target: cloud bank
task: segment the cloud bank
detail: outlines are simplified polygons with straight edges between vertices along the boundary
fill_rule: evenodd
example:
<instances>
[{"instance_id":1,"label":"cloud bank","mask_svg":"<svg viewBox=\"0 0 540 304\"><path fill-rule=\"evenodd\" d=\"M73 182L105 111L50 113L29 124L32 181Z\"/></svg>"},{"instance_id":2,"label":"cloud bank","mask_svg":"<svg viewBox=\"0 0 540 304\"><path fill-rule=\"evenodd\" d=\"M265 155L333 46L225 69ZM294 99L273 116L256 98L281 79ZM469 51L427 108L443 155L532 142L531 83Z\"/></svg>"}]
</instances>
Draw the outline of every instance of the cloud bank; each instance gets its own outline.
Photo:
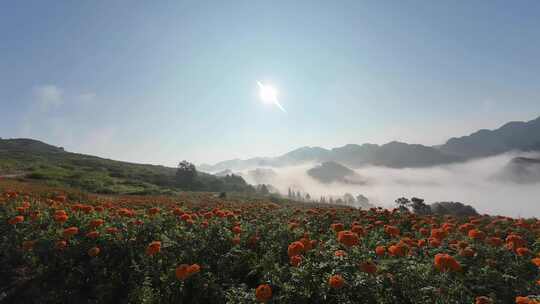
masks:
<instances>
[{"instance_id":1,"label":"cloud bank","mask_svg":"<svg viewBox=\"0 0 540 304\"><path fill-rule=\"evenodd\" d=\"M399 197L420 197L430 203L438 201L457 201L472 205L478 212L496 215L505 215L517 217L540 217L540 183L520 184L506 181L499 178L504 172L505 167L511 159L517 156L540 157L539 154L510 153L506 154L457 164L425 168L395 169L382 167L364 167L354 171L367 181L367 185L357 185L336 183L328 184L323 184L310 177L306 172L313 164L281 168L270 168L277 174L273 177L266 180L281 192L286 194L289 186L308 193L314 198L331 195L340 196L346 193L350 193L354 195L363 194L374 204L388 207L394 205L394 200ZM244 170L243 174L249 183L256 183Z\"/></svg>"}]
</instances>

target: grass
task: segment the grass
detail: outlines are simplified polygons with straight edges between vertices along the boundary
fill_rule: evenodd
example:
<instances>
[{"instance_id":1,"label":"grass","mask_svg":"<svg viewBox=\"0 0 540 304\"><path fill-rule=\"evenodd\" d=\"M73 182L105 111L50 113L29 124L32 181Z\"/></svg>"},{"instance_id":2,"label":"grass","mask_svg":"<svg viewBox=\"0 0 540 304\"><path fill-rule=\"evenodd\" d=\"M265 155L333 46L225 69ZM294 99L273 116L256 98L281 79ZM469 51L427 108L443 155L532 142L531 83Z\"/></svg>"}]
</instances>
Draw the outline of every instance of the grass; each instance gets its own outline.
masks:
<instances>
[{"instance_id":1,"label":"grass","mask_svg":"<svg viewBox=\"0 0 540 304\"><path fill-rule=\"evenodd\" d=\"M255 189L247 184L244 180L238 177L218 177L200 172L192 185L186 186L179 185L175 178L176 168L162 166L131 163L106 159L88 155L67 152L62 149L38 141L26 139L14 139L4 140L0 139L0 175L24 173L26 178L43 182L53 186L75 187L90 192L108 194L162 194L173 193L184 190L198 191L231 192L229 191L254 193Z\"/></svg>"}]
</instances>

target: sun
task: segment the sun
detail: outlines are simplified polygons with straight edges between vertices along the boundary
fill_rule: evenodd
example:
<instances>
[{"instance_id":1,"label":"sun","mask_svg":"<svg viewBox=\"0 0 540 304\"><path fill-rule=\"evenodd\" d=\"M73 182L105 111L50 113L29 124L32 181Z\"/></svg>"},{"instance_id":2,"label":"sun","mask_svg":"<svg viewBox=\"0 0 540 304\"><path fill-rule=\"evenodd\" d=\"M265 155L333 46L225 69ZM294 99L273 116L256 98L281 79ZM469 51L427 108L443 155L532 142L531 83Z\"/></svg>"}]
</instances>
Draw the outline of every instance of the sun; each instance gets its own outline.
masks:
<instances>
[{"instance_id":1,"label":"sun","mask_svg":"<svg viewBox=\"0 0 540 304\"><path fill-rule=\"evenodd\" d=\"M268 85L264 85L260 82L258 82L259 88L259 94L261 99L264 103L268 103L273 104L277 102L278 91L272 86Z\"/></svg>"},{"instance_id":2,"label":"sun","mask_svg":"<svg viewBox=\"0 0 540 304\"><path fill-rule=\"evenodd\" d=\"M262 102L268 104L272 104L279 108L282 112L286 113L286 111L284 108L280 103L278 99L278 93L277 89L270 85L266 85L258 81L257 83L259 87L259 92L260 98Z\"/></svg>"}]
</instances>

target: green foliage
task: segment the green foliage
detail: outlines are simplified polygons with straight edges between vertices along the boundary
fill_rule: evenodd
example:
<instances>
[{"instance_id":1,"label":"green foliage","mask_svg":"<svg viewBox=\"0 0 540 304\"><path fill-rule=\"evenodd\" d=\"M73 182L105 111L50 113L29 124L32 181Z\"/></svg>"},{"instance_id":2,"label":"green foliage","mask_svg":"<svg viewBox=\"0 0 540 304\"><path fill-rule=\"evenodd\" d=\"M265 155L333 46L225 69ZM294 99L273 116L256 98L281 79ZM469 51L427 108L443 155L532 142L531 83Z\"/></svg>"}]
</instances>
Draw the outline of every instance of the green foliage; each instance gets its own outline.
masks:
<instances>
[{"instance_id":1,"label":"green foliage","mask_svg":"<svg viewBox=\"0 0 540 304\"><path fill-rule=\"evenodd\" d=\"M195 165L186 162L182 170L161 166L137 164L111 160L87 155L66 152L62 149L45 144L38 141L28 139L0 140L0 175L7 174L23 174L26 178L45 182L50 185L67 186L82 189L89 192L105 194L163 194L172 193L182 190L205 191L222 192L220 191L255 192L240 176L226 177L222 178L196 171Z\"/></svg>"},{"instance_id":2,"label":"green foliage","mask_svg":"<svg viewBox=\"0 0 540 304\"><path fill-rule=\"evenodd\" d=\"M141 202L120 200L104 203L89 200L83 205L56 200L58 194L44 193L39 195L4 195L0 201L0 283L7 302L28 303L255 303L255 289L261 284L270 284L273 293L271 303L382 303L447 304L473 303L476 296L489 296L497 303L513 303L516 296L540 293L537 283L540 273L531 260L540 249L540 244L536 241L539 225L535 219L525 220L502 219L494 217L454 218L443 216L424 216L378 209L365 210L304 205L275 204L232 197L221 199L211 195L178 196L157 204L152 196ZM533 252L522 256L502 245L492 246L485 241L472 239L459 226L474 222L476 228L486 232L489 236L500 235L502 240L513 234L523 236L523 245ZM342 223L347 230L359 225L363 231L358 245L346 246L331 228L332 223ZM418 241L427 240L420 228L450 227L440 246L418 245ZM287 246L304 238L317 243L300 253L302 260L298 266L291 266ZM439 253L451 254L462 268L455 272L441 272L434 265L434 256ZM408 243L409 254L398 256L376 254L374 247ZM176 266L199 264L201 270L181 280L176 275ZM331 288L328 278L339 274L345 282L341 288ZM456 242L465 242L475 253L469 257L461 254ZM161 241L160 250L151 256L146 249L152 241ZM69 217L65 223L57 222L54 217L57 210L65 210ZM376 266L375 272L367 273L359 266L367 261ZM400 236L386 233L386 225L394 225L400 229ZM71 237L63 236L66 227L78 227L79 232ZM8 222L20 213L25 217L22 222L13 225ZM96 246L100 248L98 256L89 256L88 250ZM102 218L105 224L92 228L91 221ZM57 241L66 239L65 249L57 249ZM87 236L92 230L100 234L95 239ZM34 242L30 249L24 249L24 242ZM345 252L343 256L335 255L338 250Z\"/></svg>"}]
</instances>

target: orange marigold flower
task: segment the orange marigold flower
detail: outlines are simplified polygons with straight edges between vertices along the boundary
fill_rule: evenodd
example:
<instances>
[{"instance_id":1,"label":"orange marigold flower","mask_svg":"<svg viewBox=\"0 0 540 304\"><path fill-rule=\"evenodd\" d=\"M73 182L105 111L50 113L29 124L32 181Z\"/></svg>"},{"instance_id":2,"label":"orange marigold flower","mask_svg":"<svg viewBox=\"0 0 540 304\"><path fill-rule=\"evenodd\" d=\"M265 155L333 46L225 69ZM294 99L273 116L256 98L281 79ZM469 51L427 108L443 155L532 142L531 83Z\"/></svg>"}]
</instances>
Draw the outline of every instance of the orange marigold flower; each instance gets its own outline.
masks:
<instances>
[{"instance_id":1,"label":"orange marigold flower","mask_svg":"<svg viewBox=\"0 0 540 304\"><path fill-rule=\"evenodd\" d=\"M422 228L420 228L419 231L420 234L427 237L430 233L429 229L428 229L424 227Z\"/></svg>"},{"instance_id":2,"label":"orange marigold flower","mask_svg":"<svg viewBox=\"0 0 540 304\"><path fill-rule=\"evenodd\" d=\"M448 234L444 229L440 228L436 228L431 230L431 237L436 239L440 240L444 239L447 235Z\"/></svg>"},{"instance_id":3,"label":"orange marigold flower","mask_svg":"<svg viewBox=\"0 0 540 304\"><path fill-rule=\"evenodd\" d=\"M453 257L447 254L439 253L440 254L436 254L434 260L434 264L437 269L442 272L455 271L459 271L461 270L461 266L457 260Z\"/></svg>"},{"instance_id":4,"label":"orange marigold flower","mask_svg":"<svg viewBox=\"0 0 540 304\"><path fill-rule=\"evenodd\" d=\"M468 247L468 243L464 241L460 241L457 243L457 247L461 249L464 249Z\"/></svg>"},{"instance_id":5,"label":"orange marigold flower","mask_svg":"<svg viewBox=\"0 0 540 304\"><path fill-rule=\"evenodd\" d=\"M540 267L540 258L538 257L536 258L534 258L531 260L533 264L534 264L538 267Z\"/></svg>"},{"instance_id":6,"label":"orange marigold flower","mask_svg":"<svg viewBox=\"0 0 540 304\"><path fill-rule=\"evenodd\" d=\"M385 255L386 251L386 247L384 246L377 246L375 250L375 252L377 256L381 256Z\"/></svg>"},{"instance_id":7,"label":"orange marigold flower","mask_svg":"<svg viewBox=\"0 0 540 304\"><path fill-rule=\"evenodd\" d=\"M63 235L64 237L68 238L77 234L78 234L79 230L77 227L70 227L65 229L64 228Z\"/></svg>"},{"instance_id":8,"label":"orange marigold flower","mask_svg":"<svg viewBox=\"0 0 540 304\"><path fill-rule=\"evenodd\" d=\"M481 240L485 239L486 236L484 232L480 230L476 229L472 229L468 231L468 237L477 240Z\"/></svg>"},{"instance_id":9,"label":"orange marigold flower","mask_svg":"<svg viewBox=\"0 0 540 304\"><path fill-rule=\"evenodd\" d=\"M189 276L189 269L190 265L184 264L182 264L176 267L175 274L176 278L180 280L184 280L188 278Z\"/></svg>"},{"instance_id":10,"label":"orange marigold flower","mask_svg":"<svg viewBox=\"0 0 540 304\"><path fill-rule=\"evenodd\" d=\"M407 246L402 244L395 244L397 245L393 245L388 248L388 251L391 256L401 256L401 257L406 255L408 250Z\"/></svg>"},{"instance_id":11,"label":"orange marigold flower","mask_svg":"<svg viewBox=\"0 0 540 304\"><path fill-rule=\"evenodd\" d=\"M97 247L93 247L88 250L88 252L87 252L90 257L97 257L95 256L99 255L100 251L101 251L99 247L95 246Z\"/></svg>"},{"instance_id":12,"label":"orange marigold flower","mask_svg":"<svg viewBox=\"0 0 540 304\"><path fill-rule=\"evenodd\" d=\"M303 243L299 241L295 241L288 246L288 255L289 257L302 254L304 252L305 248L304 244Z\"/></svg>"},{"instance_id":13,"label":"orange marigold flower","mask_svg":"<svg viewBox=\"0 0 540 304\"><path fill-rule=\"evenodd\" d=\"M68 216L65 210L56 210L54 215L54 219L56 222L63 223L67 221L69 217Z\"/></svg>"},{"instance_id":14,"label":"orange marigold flower","mask_svg":"<svg viewBox=\"0 0 540 304\"><path fill-rule=\"evenodd\" d=\"M24 217L19 215L20 216L16 216L10 219L8 222L10 225L14 225L20 223L24 221Z\"/></svg>"},{"instance_id":15,"label":"orange marigold flower","mask_svg":"<svg viewBox=\"0 0 540 304\"><path fill-rule=\"evenodd\" d=\"M363 227L359 225L354 225L351 227L351 231L359 235L360 236L365 235L365 231Z\"/></svg>"},{"instance_id":16,"label":"orange marigold flower","mask_svg":"<svg viewBox=\"0 0 540 304\"><path fill-rule=\"evenodd\" d=\"M94 229L104 224L105 221L101 219L95 219L90 221L89 225L91 229Z\"/></svg>"},{"instance_id":17,"label":"orange marigold flower","mask_svg":"<svg viewBox=\"0 0 540 304\"><path fill-rule=\"evenodd\" d=\"M261 302L265 302L269 301L272 297L272 289L270 285L266 284L260 284L256 289L255 294L257 301Z\"/></svg>"},{"instance_id":18,"label":"orange marigold flower","mask_svg":"<svg viewBox=\"0 0 540 304\"><path fill-rule=\"evenodd\" d=\"M516 249L516 254L519 256L525 256L531 254L531 252L528 248L522 247Z\"/></svg>"},{"instance_id":19,"label":"orange marigold flower","mask_svg":"<svg viewBox=\"0 0 540 304\"><path fill-rule=\"evenodd\" d=\"M391 236L396 237L400 235L400 229L398 227L389 225L385 225L384 228L385 233L386 233Z\"/></svg>"},{"instance_id":20,"label":"orange marigold flower","mask_svg":"<svg viewBox=\"0 0 540 304\"><path fill-rule=\"evenodd\" d=\"M242 228L239 226L237 225L232 228L232 232L235 234L240 234L242 232Z\"/></svg>"},{"instance_id":21,"label":"orange marigold flower","mask_svg":"<svg viewBox=\"0 0 540 304\"><path fill-rule=\"evenodd\" d=\"M290 264L295 267L296 267L300 264L302 260L302 256L298 255L296 255L291 257L290 258Z\"/></svg>"},{"instance_id":22,"label":"orange marigold flower","mask_svg":"<svg viewBox=\"0 0 540 304\"><path fill-rule=\"evenodd\" d=\"M329 279L328 283L330 286L331 287L335 289L338 289L344 286L345 282L342 276L340 275L332 275Z\"/></svg>"},{"instance_id":23,"label":"orange marigold flower","mask_svg":"<svg viewBox=\"0 0 540 304\"><path fill-rule=\"evenodd\" d=\"M22 241L22 246L23 250L28 251L32 250L35 244L35 241L32 240Z\"/></svg>"},{"instance_id":24,"label":"orange marigold flower","mask_svg":"<svg viewBox=\"0 0 540 304\"><path fill-rule=\"evenodd\" d=\"M99 232L97 231L91 231L87 233L86 236L87 237L93 239L95 239L99 237Z\"/></svg>"},{"instance_id":25,"label":"orange marigold flower","mask_svg":"<svg viewBox=\"0 0 540 304\"><path fill-rule=\"evenodd\" d=\"M518 304L530 304L531 302L531 301L528 297L522 296L517 296L515 299L515 303ZM534 303L533 301L532 303Z\"/></svg>"},{"instance_id":26,"label":"orange marigold flower","mask_svg":"<svg viewBox=\"0 0 540 304\"><path fill-rule=\"evenodd\" d=\"M441 242L440 239L434 238L430 238L429 241L429 245L432 247L439 247L441 246Z\"/></svg>"},{"instance_id":27,"label":"orange marigold flower","mask_svg":"<svg viewBox=\"0 0 540 304\"><path fill-rule=\"evenodd\" d=\"M160 212L160 208L154 207L149 209L148 210L148 214L151 215L155 215L159 213Z\"/></svg>"},{"instance_id":28,"label":"orange marigold flower","mask_svg":"<svg viewBox=\"0 0 540 304\"><path fill-rule=\"evenodd\" d=\"M475 254L476 253L472 248L468 247L463 249L458 253L462 256L467 257L473 257Z\"/></svg>"},{"instance_id":29,"label":"orange marigold flower","mask_svg":"<svg viewBox=\"0 0 540 304\"><path fill-rule=\"evenodd\" d=\"M193 264L188 267L188 272L190 276L200 272L200 267L201 269L200 265L196 264Z\"/></svg>"},{"instance_id":30,"label":"orange marigold flower","mask_svg":"<svg viewBox=\"0 0 540 304\"><path fill-rule=\"evenodd\" d=\"M95 209L91 206L87 205L84 205L80 208L84 213L88 214L94 210Z\"/></svg>"},{"instance_id":31,"label":"orange marigold flower","mask_svg":"<svg viewBox=\"0 0 540 304\"><path fill-rule=\"evenodd\" d=\"M67 246L67 242L64 240L60 240L56 242L55 247L58 250L62 250L66 248Z\"/></svg>"},{"instance_id":32,"label":"orange marigold flower","mask_svg":"<svg viewBox=\"0 0 540 304\"><path fill-rule=\"evenodd\" d=\"M161 242L159 241L154 241L150 243L146 249L146 253L148 256L152 256L160 252L161 250Z\"/></svg>"},{"instance_id":33,"label":"orange marigold flower","mask_svg":"<svg viewBox=\"0 0 540 304\"><path fill-rule=\"evenodd\" d=\"M368 262L364 262L359 265L361 271L369 274L373 274L377 272L377 268L376 264L370 261L366 261Z\"/></svg>"},{"instance_id":34,"label":"orange marigold flower","mask_svg":"<svg viewBox=\"0 0 540 304\"><path fill-rule=\"evenodd\" d=\"M120 230L118 228L114 227L108 227L106 230L107 233L111 234L118 233Z\"/></svg>"},{"instance_id":35,"label":"orange marigold flower","mask_svg":"<svg viewBox=\"0 0 540 304\"><path fill-rule=\"evenodd\" d=\"M343 257L347 256L347 253L345 251L341 250L337 250L336 252L335 250L334 256L337 257Z\"/></svg>"},{"instance_id":36,"label":"orange marigold flower","mask_svg":"<svg viewBox=\"0 0 540 304\"><path fill-rule=\"evenodd\" d=\"M520 236L516 234L511 234L507 236L506 241L506 245L508 249L513 250L517 249L518 248L523 247L526 245L526 241Z\"/></svg>"},{"instance_id":37,"label":"orange marigold flower","mask_svg":"<svg viewBox=\"0 0 540 304\"><path fill-rule=\"evenodd\" d=\"M335 223L331 224L331 228L335 233L336 231L336 233L341 231L344 230L344 224L340 223Z\"/></svg>"},{"instance_id":38,"label":"orange marigold flower","mask_svg":"<svg viewBox=\"0 0 540 304\"><path fill-rule=\"evenodd\" d=\"M56 222L63 223L67 221L68 220L68 216L65 214L63 215L59 215L54 217Z\"/></svg>"},{"instance_id":39,"label":"orange marigold flower","mask_svg":"<svg viewBox=\"0 0 540 304\"><path fill-rule=\"evenodd\" d=\"M26 214L28 209L28 207L17 207L16 209L19 214L22 215Z\"/></svg>"},{"instance_id":40,"label":"orange marigold flower","mask_svg":"<svg viewBox=\"0 0 540 304\"><path fill-rule=\"evenodd\" d=\"M475 298L475 304L492 304L493 302L494 301L490 298L485 296L480 296Z\"/></svg>"},{"instance_id":41,"label":"orange marigold flower","mask_svg":"<svg viewBox=\"0 0 540 304\"><path fill-rule=\"evenodd\" d=\"M338 240L340 243L345 245L349 247L355 246L359 244L359 239L358 234L355 233L347 230L342 231L338 232Z\"/></svg>"}]
</instances>

